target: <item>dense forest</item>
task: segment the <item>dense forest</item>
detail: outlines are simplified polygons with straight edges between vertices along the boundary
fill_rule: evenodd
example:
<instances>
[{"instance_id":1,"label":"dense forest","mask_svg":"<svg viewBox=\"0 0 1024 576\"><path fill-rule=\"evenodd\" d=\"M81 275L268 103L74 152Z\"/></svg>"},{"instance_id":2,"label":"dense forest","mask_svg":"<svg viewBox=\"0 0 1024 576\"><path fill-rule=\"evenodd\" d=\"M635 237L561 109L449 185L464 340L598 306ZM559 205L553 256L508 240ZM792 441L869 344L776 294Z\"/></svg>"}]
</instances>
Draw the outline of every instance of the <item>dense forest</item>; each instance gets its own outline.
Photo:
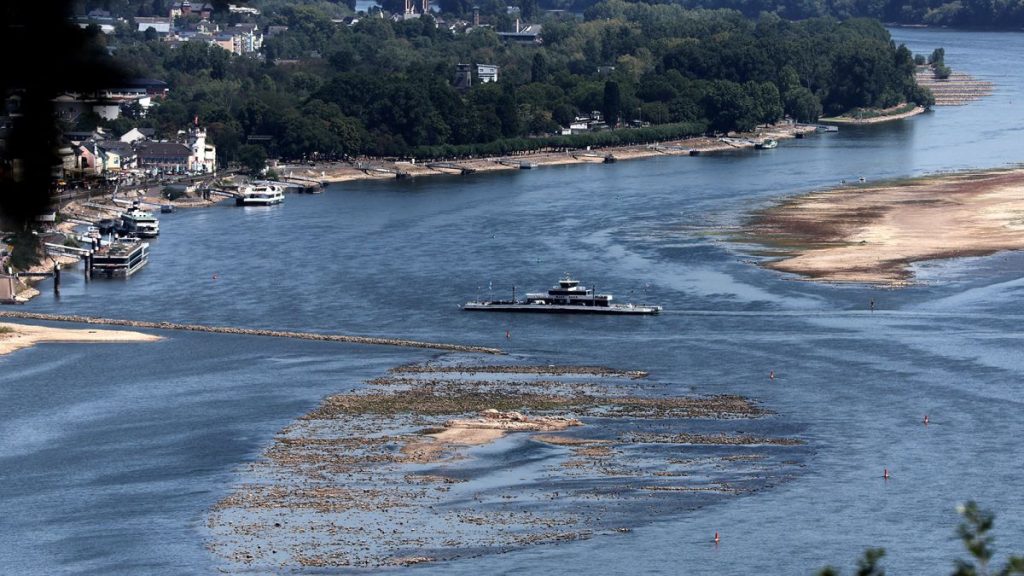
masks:
<instances>
[{"instance_id":1,"label":"dense forest","mask_svg":"<svg viewBox=\"0 0 1024 576\"><path fill-rule=\"evenodd\" d=\"M818 18L793 23L767 13L754 21L732 10L690 10L674 5L652 5L611 0L590 7L584 19L549 17L543 20L543 44L515 44L502 39L492 27L452 32L429 16L397 22L381 17L365 17L352 24L332 20L330 10L347 11L349 7L331 3L285 4L261 14L262 25L286 25L288 30L265 40L264 58L240 57L196 41L173 46L124 27L116 35L96 40L110 43L118 61L134 76L165 79L170 85L170 97L146 117L120 119L115 129L141 123L171 134L198 116L208 128L222 160L233 160L261 145L269 155L297 158L312 155L412 155L434 157L527 150L565 142L554 136L577 116L599 110L608 126L651 125L623 136L617 131L587 135L575 144L615 143L617 138L645 141L709 132L742 131L789 116L804 122L861 107L889 107L907 101L929 104L931 95L915 85L913 55L903 46L897 47L877 21ZM454 80L457 63L485 63L499 66L499 81L458 89Z\"/></svg>"},{"instance_id":2,"label":"dense forest","mask_svg":"<svg viewBox=\"0 0 1024 576\"><path fill-rule=\"evenodd\" d=\"M777 14L781 17L794 20L827 16L843 19L866 17L893 24L940 26L964 28L1016 30L1024 28L1024 0L771 0L671 0L671 3L690 8L721 9L734 9L749 17L757 17L764 12ZM541 7L583 11L595 4L596 0L542 0Z\"/></svg>"}]
</instances>

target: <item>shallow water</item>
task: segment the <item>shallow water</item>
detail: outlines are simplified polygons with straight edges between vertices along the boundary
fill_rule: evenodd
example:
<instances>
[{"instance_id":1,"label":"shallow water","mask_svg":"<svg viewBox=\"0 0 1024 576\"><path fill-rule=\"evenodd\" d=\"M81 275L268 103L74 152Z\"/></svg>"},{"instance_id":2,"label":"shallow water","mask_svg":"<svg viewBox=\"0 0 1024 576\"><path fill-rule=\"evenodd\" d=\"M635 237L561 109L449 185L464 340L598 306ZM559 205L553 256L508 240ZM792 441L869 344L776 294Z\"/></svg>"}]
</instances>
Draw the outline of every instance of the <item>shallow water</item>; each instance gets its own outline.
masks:
<instances>
[{"instance_id":1,"label":"shallow water","mask_svg":"<svg viewBox=\"0 0 1024 576\"><path fill-rule=\"evenodd\" d=\"M944 45L949 65L997 83L993 96L965 107L943 108L910 120L785 141L775 150L542 169L514 173L342 184L318 196L290 195L282 207L241 209L229 205L165 215L149 266L127 282L85 282L80 273L66 273L59 301L46 285L26 310L159 320L406 337L503 347L537 362L592 364L651 371L651 381L674 392L737 393L757 398L809 442L812 454L802 475L782 485L612 536L416 568L420 573L531 573L567 567L600 573L809 574L827 563L851 566L866 545L887 547L886 567L894 574L943 573L961 553L954 536L957 503L972 498L997 511L997 544L1024 553L1024 504L1020 436L1024 256L1019 253L917 265L922 284L898 291L861 286L820 286L752 266L746 248L729 242L729 228L742 224L750 211L784 197L864 176L868 181L1020 162L1022 69L1007 65L1007 55L1024 53L1024 35L898 29L893 35L919 53ZM0 359L0 563L12 573L176 574L214 571L218 563L203 548L201 525L208 507L228 492L239 468L257 457L272 435L332 392L349 390L394 365L433 357L426 351L174 332L155 345L45 345ZM544 288L568 271L622 301L657 302L667 310L660 318L616 318L462 313L456 306L469 299ZM717 548L709 542L716 529L724 538Z\"/></svg>"}]
</instances>

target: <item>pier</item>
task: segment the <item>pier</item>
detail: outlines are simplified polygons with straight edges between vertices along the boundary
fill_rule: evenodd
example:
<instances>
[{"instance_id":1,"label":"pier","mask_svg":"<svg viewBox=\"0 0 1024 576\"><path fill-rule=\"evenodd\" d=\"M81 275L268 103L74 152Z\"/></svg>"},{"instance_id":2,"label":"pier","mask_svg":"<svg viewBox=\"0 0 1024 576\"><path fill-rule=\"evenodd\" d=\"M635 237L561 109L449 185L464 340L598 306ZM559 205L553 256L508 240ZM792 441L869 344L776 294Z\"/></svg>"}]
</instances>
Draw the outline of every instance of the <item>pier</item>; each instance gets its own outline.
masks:
<instances>
[{"instance_id":1,"label":"pier","mask_svg":"<svg viewBox=\"0 0 1024 576\"><path fill-rule=\"evenodd\" d=\"M356 168L369 175L393 175L397 178L404 178L409 176L409 173L396 168L380 165L376 165L365 163L357 163Z\"/></svg>"},{"instance_id":2,"label":"pier","mask_svg":"<svg viewBox=\"0 0 1024 576\"><path fill-rule=\"evenodd\" d=\"M425 165L429 168L436 170L449 170L456 171L463 175L472 174L476 172L476 169L468 167L452 162L432 162Z\"/></svg>"},{"instance_id":3,"label":"pier","mask_svg":"<svg viewBox=\"0 0 1024 576\"><path fill-rule=\"evenodd\" d=\"M14 311L0 311L0 318L65 322L95 325L104 325L163 330L175 330L235 335L271 337L334 342L432 349L453 352L463 352L499 355L504 354L499 348L420 341L396 338L355 336L349 335L255 329L175 323L103 318L77 315L61 315Z\"/></svg>"},{"instance_id":4,"label":"pier","mask_svg":"<svg viewBox=\"0 0 1024 576\"><path fill-rule=\"evenodd\" d=\"M498 159L494 161L501 165L519 168L520 169L532 169L537 167L536 163L525 160Z\"/></svg>"}]
</instances>

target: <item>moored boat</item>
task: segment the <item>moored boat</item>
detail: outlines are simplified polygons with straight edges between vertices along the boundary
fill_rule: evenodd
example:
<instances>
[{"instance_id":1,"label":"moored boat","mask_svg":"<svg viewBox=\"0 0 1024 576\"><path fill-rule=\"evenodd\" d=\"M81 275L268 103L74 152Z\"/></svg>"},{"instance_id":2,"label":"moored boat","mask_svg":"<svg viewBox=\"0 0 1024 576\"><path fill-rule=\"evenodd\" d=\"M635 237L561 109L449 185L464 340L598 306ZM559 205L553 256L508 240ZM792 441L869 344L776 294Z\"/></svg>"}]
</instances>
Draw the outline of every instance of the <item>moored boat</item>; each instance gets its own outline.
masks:
<instances>
[{"instance_id":1,"label":"moored boat","mask_svg":"<svg viewBox=\"0 0 1024 576\"><path fill-rule=\"evenodd\" d=\"M283 203L284 199L283 188L275 184L267 182L255 182L242 188L236 198L236 204L240 206L266 206Z\"/></svg>"},{"instance_id":2,"label":"moored boat","mask_svg":"<svg viewBox=\"0 0 1024 576\"><path fill-rule=\"evenodd\" d=\"M150 238L158 236L159 232L159 221L152 213L142 210L136 206L135 206L121 216L123 230L137 237L144 238Z\"/></svg>"},{"instance_id":3,"label":"moored boat","mask_svg":"<svg viewBox=\"0 0 1024 576\"><path fill-rule=\"evenodd\" d=\"M135 239L120 239L101 247L93 253L89 271L90 277L103 277L110 278L131 276L148 263L148 254L149 244Z\"/></svg>"},{"instance_id":4,"label":"moored boat","mask_svg":"<svg viewBox=\"0 0 1024 576\"><path fill-rule=\"evenodd\" d=\"M778 142L773 139L765 139L760 142L755 144L755 148L760 149L773 149L778 146Z\"/></svg>"},{"instance_id":5,"label":"moored boat","mask_svg":"<svg viewBox=\"0 0 1024 576\"><path fill-rule=\"evenodd\" d=\"M477 311L530 312L555 313L622 314L629 315L647 315L658 314L662 311L662 306L612 303L613 297L609 294L598 294L593 290L580 285L579 281L567 276L545 293L527 293L525 300L516 300L514 287L511 300L481 301L470 301L463 306L464 310Z\"/></svg>"}]
</instances>

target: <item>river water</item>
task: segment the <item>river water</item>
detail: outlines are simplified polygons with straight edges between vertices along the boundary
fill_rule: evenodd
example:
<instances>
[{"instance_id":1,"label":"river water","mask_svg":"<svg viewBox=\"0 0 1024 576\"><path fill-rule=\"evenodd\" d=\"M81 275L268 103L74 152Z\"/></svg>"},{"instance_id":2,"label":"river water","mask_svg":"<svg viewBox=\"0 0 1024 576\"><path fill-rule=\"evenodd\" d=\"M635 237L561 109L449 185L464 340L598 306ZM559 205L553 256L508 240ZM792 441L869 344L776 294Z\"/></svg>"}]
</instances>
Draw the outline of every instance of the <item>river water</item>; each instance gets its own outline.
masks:
<instances>
[{"instance_id":1,"label":"river water","mask_svg":"<svg viewBox=\"0 0 1024 576\"><path fill-rule=\"evenodd\" d=\"M827 563L850 567L867 545L887 548L886 567L894 574L951 572L953 558L964 556L955 538L956 504L971 498L997 511L997 545L1024 553L1024 483L1021 474L1024 254L1008 254L919 265L920 284L901 290L811 284L751 264L753 250L730 241L730 232L753 210L785 197L864 176L868 181L1019 162L1024 76L1008 57L1024 52L1024 35L895 29L894 36L921 54L943 45L949 65L997 83L993 96L964 107L943 108L911 120L782 142L776 150L543 169L502 174L340 184L317 196L290 195L283 206L266 209L222 207L164 215L149 267L125 282L85 282L80 273L67 272L59 300L45 283L27 310L128 318L403 337L503 347L531 362L590 364L649 370L654 383L680 393L738 393L760 400L810 445L808 464L794 479L761 492L674 514L625 534L415 568L430 573L531 573L556 570L602 573L810 574ZM332 392L347 391L396 364L433 358L431 351L173 332L159 343L134 345L45 345L0 359L0 563L8 573L180 574L214 572L219 564L203 547L205 514L280 430ZM463 313L457 305L470 299L545 288L566 271L625 301L660 303L667 312L649 319Z\"/></svg>"}]
</instances>

